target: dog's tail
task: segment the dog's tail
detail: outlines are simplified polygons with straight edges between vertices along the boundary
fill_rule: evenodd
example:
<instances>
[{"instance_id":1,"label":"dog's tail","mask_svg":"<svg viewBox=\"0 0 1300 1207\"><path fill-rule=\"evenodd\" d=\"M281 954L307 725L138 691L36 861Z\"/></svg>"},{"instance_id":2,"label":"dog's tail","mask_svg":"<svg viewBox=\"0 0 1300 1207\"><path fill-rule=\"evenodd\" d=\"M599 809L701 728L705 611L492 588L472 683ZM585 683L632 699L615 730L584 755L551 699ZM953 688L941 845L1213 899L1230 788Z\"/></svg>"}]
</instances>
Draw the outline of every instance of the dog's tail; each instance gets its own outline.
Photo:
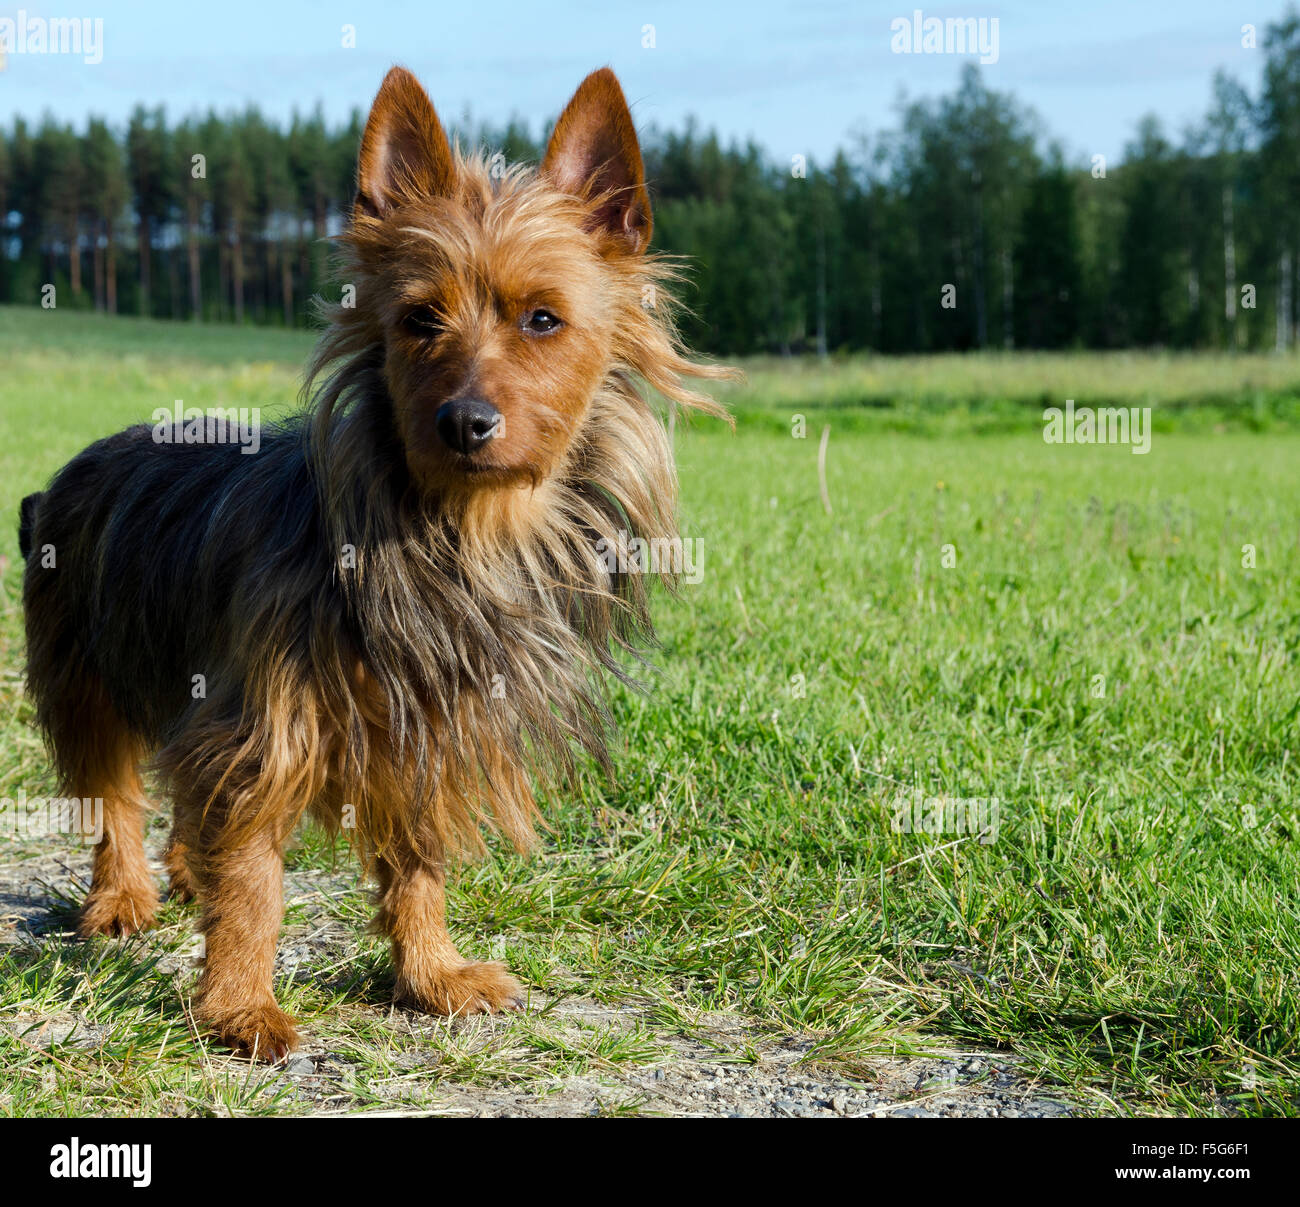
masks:
<instances>
[{"instance_id":1,"label":"dog's tail","mask_svg":"<svg viewBox=\"0 0 1300 1207\"><path fill-rule=\"evenodd\" d=\"M38 510L41 500L45 497L43 493L35 493L24 498L20 504L19 527L19 541L20 551L24 560L28 559L33 547L33 536Z\"/></svg>"}]
</instances>

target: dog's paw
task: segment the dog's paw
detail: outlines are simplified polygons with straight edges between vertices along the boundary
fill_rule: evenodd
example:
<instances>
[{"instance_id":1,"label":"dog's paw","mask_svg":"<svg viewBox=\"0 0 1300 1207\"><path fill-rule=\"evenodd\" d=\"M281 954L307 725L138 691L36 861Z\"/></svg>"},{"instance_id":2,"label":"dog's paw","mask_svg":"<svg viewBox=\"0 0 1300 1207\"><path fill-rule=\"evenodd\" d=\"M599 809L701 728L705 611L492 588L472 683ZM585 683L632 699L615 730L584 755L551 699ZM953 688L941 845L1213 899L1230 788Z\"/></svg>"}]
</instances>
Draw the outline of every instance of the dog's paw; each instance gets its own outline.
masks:
<instances>
[{"instance_id":1,"label":"dog's paw","mask_svg":"<svg viewBox=\"0 0 1300 1207\"><path fill-rule=\"evenodd\" d=\"M223 1044L239 1055L274 1063L282 1060L298 1047L299 1037L294 1024L295 1020L273 1003L218 1012L206 1010L200 1002L199 1011L200 1015Z\"/></svg>"},{"instance_id":2,"label":"dog's paw","mask_svg":"<svg viewBox=\"0 0 1300 1207\"><path fill-rule=\"evenodd\" d=\"M173 836L164 854L164 863L169 875L168 898L183 903L193 902L197 895L197 885L193 874L190 869L185 846Z\"/></svg>"},{"instance_id":3,"label":"dog's paw","mask_svg":"<svg viewBox=\"0 0 1300 1207\"><path fill-rule=\"evenodd\" d=\"M525 990L501 963L468 961L460 966L442 972L428 984L416 986L399 977L397 992L398 999L424 1012L455 1017L479 1014L491 1014L524 1008L526 998Z\"/></svg>"},{"instance_id":4,"label":"dog's paw","mask_svg":"<svg viewBox=\"0 0 1300 1207\"><path fill-rule=\"evenodd\" d=\"M126 936L153 926L159 903L156 890L150 885L135 888L91 889L78 915L77 933L80 938L90 938L97 935Z\"/></svg>"},{"instance_id":5,"label":"dog's paw","mask_svg":"<svg viewBox=\"0 0 1300 1207\"><path fill-rule=\"evenodd\" d=\"M188 903L196 900L197 892L192 875L187 868L171 871L168 887L168 898L181 903Z\"/></svg>"}]
</instances>

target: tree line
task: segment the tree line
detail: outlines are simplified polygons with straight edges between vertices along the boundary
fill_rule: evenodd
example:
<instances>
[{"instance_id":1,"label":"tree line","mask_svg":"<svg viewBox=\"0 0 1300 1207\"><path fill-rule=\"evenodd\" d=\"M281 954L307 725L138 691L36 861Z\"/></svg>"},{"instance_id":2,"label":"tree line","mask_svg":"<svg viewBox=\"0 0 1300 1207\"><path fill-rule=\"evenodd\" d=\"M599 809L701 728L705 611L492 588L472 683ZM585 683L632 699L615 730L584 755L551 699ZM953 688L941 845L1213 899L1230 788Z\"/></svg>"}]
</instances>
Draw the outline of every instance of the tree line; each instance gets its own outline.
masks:
<instances>
[{"instance_id":1,"label":"tree line","mask_svg":"<svg viewBox=\"0 0 1300 1207\"><path fill-rule=\"evenodd\" d=\"M1175 135L1153 117L1142 118L1119 163L1072 162L1016 97L988 88L979 67L969 66L952 95L902 105L896 129L856 137L827 163L774 159L753 143L728 145L690 123L681 131L645 131L644 150L655 206L657 247L692 261L685 334L702 351L728 355L866 349L895 353L992 348L1128 347L1289 348L1294 344L1300 290L1300 18L1293 13L1261 38L1264 72L1257 96L1223 73L1215 77L1205 118ZM338 232L351 205L362 114L334 127L317 111L280 125L253 108L234 115L208 114L169 124L163 109L141 106L121 131L94 117L79 130L48 117L33 125L19 116L0 132L0 302L39 304L52 284L58 305L175 319L307 325L313 294L335 295L327 236ZM484 144L512 161L539 159L546 135L518 120L495 129L463 121L461 142Z\"/></svg>"}]
</instances>

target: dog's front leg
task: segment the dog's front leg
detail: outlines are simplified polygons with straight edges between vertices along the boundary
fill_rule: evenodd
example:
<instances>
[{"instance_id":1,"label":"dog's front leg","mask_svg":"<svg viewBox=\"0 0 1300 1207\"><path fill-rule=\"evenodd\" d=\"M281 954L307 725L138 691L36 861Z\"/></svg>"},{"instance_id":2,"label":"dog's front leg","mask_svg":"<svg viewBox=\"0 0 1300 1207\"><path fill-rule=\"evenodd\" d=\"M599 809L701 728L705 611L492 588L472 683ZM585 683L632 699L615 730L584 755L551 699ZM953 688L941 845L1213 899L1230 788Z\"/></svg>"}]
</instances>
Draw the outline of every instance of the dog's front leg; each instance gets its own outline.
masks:
<instances>
[{"instance_id":1,"label":"dog's front leg","mask_svg":"<svg viewBox=\"0 0 1300 1207\"><path fill-rule=\"evenodd\" d=\"M396 998L420 1010L453 1017L523 1007L525 994L522 988L501 963L466 960L455 947L445 922L445 872L440 850L430 838L431 851L417 852L409 841L398 838L391 842L376 862L380 888L377 927L391 939L396 976Z\"/></svg>"},{"instance_id":2,"label":"dog's front leg","mask_svg":"<svg viewBox=\"0 0 1300 1207\"><path fill-rule=\"evenodd\" d=\"M298 1045L294 1022L276 1003L273 992L274 959L283 910L283 847L271 834L255 834L230 848L221 841L199 842L198 890L204 908L200 926L205 938L205 961L196 1004L197 1013L233 1050L267 1060L280 1060Z\"/></svg>"}]
</instances>

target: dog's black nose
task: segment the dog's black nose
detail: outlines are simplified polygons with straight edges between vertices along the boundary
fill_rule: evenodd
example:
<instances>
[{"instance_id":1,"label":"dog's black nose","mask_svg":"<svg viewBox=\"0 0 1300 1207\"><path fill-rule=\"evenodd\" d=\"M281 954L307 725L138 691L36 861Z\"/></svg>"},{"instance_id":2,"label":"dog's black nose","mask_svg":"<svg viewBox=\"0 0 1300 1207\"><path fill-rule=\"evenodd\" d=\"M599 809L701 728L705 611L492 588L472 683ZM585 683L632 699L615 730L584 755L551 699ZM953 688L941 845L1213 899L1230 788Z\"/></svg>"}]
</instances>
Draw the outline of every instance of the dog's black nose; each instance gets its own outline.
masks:
<instances>
[{"instance_id":1,"label":"dog's black nose","mask_svg":"<svg viewBox=\"0 0 1300 1207\"><path fill-rule=\"evenodd\" d=\"M487 401L476 399L460 399L447 402L440 407L436 415L436 426L439 436L448 447L462 454L476 453L498 434L502 425L502 414Z\"/></svg>"}]
</instances>

